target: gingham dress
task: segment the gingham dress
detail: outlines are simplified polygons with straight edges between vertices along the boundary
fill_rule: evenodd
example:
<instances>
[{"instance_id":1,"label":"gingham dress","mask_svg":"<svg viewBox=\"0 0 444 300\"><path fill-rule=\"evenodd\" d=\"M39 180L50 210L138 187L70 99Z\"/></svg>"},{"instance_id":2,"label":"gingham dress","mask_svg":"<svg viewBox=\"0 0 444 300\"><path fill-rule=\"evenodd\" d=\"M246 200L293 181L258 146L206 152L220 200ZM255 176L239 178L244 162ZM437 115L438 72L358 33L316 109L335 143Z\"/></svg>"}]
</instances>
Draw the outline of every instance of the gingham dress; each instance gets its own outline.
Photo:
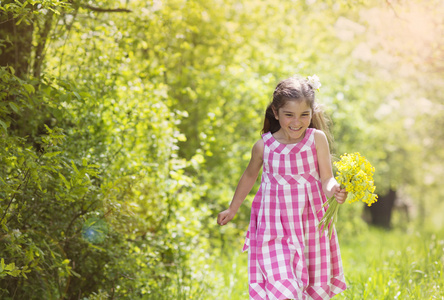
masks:
<instances>
[{"instance_id":1,"label":"gingham dress","mask_svg":"<svg viewBox=\"0 0 444 300\"><path fill-rule=\"evenodd\" d=\"M314 135L316 129L308 128L302 141L296 144L282 144L275 140L270 132L263 135L264 144L263 163L263 171L260 188L252 202L251 219L243 251L248 250L249 289L250 299L258 300L293 299L329 299L346 289L337 237L335 230L330 241L326 232L322 233L316 229L326 209L321 207L326 200L320 181Z\"/></svg>"}]
</instances>

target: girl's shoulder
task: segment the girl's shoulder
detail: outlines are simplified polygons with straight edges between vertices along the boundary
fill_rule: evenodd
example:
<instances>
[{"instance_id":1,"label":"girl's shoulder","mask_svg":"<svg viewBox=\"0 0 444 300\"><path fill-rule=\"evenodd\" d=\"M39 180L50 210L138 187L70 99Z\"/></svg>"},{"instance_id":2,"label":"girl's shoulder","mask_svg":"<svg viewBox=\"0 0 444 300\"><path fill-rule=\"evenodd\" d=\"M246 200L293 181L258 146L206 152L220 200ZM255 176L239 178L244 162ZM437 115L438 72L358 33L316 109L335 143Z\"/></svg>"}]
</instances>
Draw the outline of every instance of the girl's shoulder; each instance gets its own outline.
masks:
<instances>
[{"instance_id":1,"label":"girl's shoulder","mask_svg":"<svg viewBox=\"0 0 444 300\"><path fill-rule=\"evenodd\" d=\"M257 160L258 162L263 160L264 146L264 141L261 139L260 139L253 145L252 152L252 160Z\"/></svg>"},{"instance_id":2,"label":"girl's shoulder","mask_svg":"<svg viewBox=\"0 0 444 300\"><path fill-rule=\"evenodd\" d=\"M327 149L328 152L329 150L328 140L326 135L323 131L318 129L314 129L314 138L316 149Z\"/></svg>"},{"instance_id":3,"label":"girl's shoulder","mask_svg":"<svg viewBox=\"0 0 444 300\"><path fill-rule=\"evenodd\" d=\"M264 146L265 144L263 139L258 139L260 140L257 140L253 146L253 150L252 148L253 153L259 154L262 155L264 148Z\"/></svg>"},{"instance_id":4,"label":"girl's shoulder","mask_svg":"<svg viewBox=\"0 0 444 300\"><path fill-rule=\"evenodd\" d=\"M328 144L328 140L326 135L323 131L318 129L314 129L314 134L313 132L315 143L316 145L321 144Z\"/></svg>"},{"instance_id":5,"label":"girl's shoulder","mask_svg":"<svg viewBox=\"0 0 444 300\"><path fill-rule=\"evenodd\" d=\"M312 129L314 136L315 139L325 139L323 138L327 139L326 135L323 131L318 129L312 128Z\"/></svg>"}]
</instances>

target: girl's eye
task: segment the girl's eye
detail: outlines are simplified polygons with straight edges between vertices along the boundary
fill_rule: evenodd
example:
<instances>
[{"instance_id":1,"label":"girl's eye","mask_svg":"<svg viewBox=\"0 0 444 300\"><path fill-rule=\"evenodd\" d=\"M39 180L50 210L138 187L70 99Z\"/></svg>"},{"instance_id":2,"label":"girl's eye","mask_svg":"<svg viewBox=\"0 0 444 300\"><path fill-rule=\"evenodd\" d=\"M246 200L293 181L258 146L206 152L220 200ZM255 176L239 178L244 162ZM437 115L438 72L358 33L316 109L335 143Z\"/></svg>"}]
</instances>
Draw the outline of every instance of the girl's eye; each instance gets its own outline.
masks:
<instances>
[{"instance_id":1,"label":"girl's eye","mask_svg":"<svg viewBox=\"0 0 444 300\"><path fill-rule=\"evenodd\" d=\"M291 117L293 115L289 114L286 114L287 117Z\"/></svg>"}]
</instances>

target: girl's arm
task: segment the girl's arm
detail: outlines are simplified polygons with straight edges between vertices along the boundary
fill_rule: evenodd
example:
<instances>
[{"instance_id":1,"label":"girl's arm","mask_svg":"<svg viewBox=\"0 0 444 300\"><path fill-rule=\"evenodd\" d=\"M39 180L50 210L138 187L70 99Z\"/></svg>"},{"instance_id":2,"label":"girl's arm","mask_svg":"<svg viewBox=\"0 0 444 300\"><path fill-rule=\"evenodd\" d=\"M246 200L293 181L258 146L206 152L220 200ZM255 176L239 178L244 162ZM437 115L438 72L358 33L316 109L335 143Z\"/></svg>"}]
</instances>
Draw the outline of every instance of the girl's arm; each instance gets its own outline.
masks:
<instances>
[{"instance_id":1,"label":"girl's arm","mask_svg":"<svg viewBox=\"0 0 444 300\"><path fill-rule=\"evenodd\" d=\"M261 167L263 162L263 157L264 143L262 139L255 143L252 149L252 153L250 161L246 169L240 179L231 203L228 209L218 214L217 223L220 225L224 225L228 223L235 215L246 197L251 190L258 176Z\"/></svg>"},{"instance_id":2,"label":"girl's arm","mask_svg":"<svg viewBox=\"0 0 444 300\"><path fill-rule=\"evenodd\" d=\"M343 188L342 190L340 186L336 180L333 175L330 157L329 145L326 137L324 133L320 130L316 130L314 134L317 153L318 163L322 186L325 195L329 198L334 195L338 203L343 203L346 199L348 194Z\"/></svg>"}]
</instances>

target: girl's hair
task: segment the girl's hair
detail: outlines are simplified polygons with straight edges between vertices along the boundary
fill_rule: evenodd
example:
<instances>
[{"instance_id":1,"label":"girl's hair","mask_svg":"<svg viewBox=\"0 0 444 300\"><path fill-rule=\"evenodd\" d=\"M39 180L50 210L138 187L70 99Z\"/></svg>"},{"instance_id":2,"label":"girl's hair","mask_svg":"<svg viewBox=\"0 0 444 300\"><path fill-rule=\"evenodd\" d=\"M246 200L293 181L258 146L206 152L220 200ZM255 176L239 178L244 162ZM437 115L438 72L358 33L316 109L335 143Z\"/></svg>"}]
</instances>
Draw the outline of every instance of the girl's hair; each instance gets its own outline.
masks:
<instances>
[{"instance_id":1,"label":"girl's hair","mask_svg":"<svg viewBox=\"0 0 444 300\"><path fill-rule=\"evenodd\" d=\"M330 144L333 142L332 136L329 129L330 119L325 114L321 105L315 102L315 92L313 88L310 84L307 79L297 76L296 76L280 81L273 93L273 97L272 101L268 106L265 113L265 118L262 133L270 132L273 133L279 130L280 126L279 122L275 117L273 110L277 112L282 107L289 101L306 101L312 110L312 118L309 127L321 130L325 133Z\"/></svg>"}]
</instances>

